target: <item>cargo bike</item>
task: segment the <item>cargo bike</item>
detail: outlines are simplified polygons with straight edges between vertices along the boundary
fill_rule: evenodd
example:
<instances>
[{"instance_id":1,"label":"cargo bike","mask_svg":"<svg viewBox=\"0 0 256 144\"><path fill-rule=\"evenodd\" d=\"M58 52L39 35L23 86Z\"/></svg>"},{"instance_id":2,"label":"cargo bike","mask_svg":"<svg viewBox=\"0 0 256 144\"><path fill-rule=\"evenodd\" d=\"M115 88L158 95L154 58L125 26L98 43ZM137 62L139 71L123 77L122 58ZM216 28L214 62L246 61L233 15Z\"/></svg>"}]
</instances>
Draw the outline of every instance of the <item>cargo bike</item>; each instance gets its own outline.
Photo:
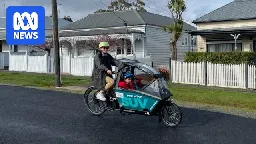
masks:
<instances>
[{"instance_id":1,"label":"cargo bike","mask_svg":"<svg viewBox=\"0 0 256 144\"><path fill-rule=\"evenodd\" d=\"M170 127L177 127L181 123L182 117L182 113L179 107L174 103L172 98L172 94L168 88L165 80L161 74L153 68L148 65L137 60L123 59L125 58L119 60L123 63L123 67L118 67L116 71L113 72L115 83L113 91L116 93L114 99L111 92L106 92L105 94L107 101L101 101L96 98L96 94L100 91L91 86L85 90L84 97L84 101L88 111L94 115L101 115L107 110L115 110L119 111L122 115L129 114L139 114L149 116L159 116L159 121ZM123 89L118 87L118 82L123 80L123 74L128 71L134 75L134 82L139 76L142 80L142 87L136 86L136 82L133 83L137 89L131 90Z\"/></svg>"}]
</instances>

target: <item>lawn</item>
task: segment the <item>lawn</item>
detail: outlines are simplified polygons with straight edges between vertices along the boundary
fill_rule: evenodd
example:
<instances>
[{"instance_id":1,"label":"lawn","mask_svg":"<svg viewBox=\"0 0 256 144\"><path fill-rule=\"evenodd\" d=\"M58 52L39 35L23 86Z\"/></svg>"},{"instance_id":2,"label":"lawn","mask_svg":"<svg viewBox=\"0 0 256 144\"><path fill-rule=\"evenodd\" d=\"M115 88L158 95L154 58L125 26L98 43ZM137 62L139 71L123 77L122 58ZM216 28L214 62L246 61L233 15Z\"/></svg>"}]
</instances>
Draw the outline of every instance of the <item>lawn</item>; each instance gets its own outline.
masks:
<instances>
[{"instance_id":1,"label":"lawn","mask_svg":"<svg viewBox=\"0 0 256 144\"><path fill-rule=\"evenodd\" d=\"M236 89L208 87L202 86L185 85L181 84L171 84L169 87L174 96L174 98L180 101L191 102L192 102L215 105L222 106L226 106L256 110L256 92L243 90Z\"/></svg>"},{"instance_id":2,"label":"lawn","mask_svg":"<svg viewBox=\"0 0 256 144\"><path fill-rule=\"evenodd\" d=\"M21 86L27 86L44 87L48 87L48 88L56 86L55 85L55 75L53 74L45 74L31 73L19 72L15 72L1 71L0 74L0 83L3 84L13 84ZM76 85L80 86L81 85L85 86L89 84L91 82L90 78L86 77L82 77L67 75L63 75L61 76L62 82L62 86L69 86Z\"/></svg>"},{"instance_id":3,"label":"lawn","mask_svg":"<svg viewBox=\"0 0 256 144\"><path fill-rule=\"evenodd\" d=\"M174 99L179 101L199 103L205 104L209 104L221 106L226 106L256 110L256 92L249 91L245 91L234 89L222 88L218 88L199 86L188 85L176 84L171 84L169 87L174 96ZM0 71L0 83L5 84L13 84L23 86L27 86L44 87L49 88L55 86L55 74L42 74L32 73L12 72L8 72ZM91 81L89 77L82 77L67 75L62 75L63 86L88 86Z\"/></svg>"}]
</instances>

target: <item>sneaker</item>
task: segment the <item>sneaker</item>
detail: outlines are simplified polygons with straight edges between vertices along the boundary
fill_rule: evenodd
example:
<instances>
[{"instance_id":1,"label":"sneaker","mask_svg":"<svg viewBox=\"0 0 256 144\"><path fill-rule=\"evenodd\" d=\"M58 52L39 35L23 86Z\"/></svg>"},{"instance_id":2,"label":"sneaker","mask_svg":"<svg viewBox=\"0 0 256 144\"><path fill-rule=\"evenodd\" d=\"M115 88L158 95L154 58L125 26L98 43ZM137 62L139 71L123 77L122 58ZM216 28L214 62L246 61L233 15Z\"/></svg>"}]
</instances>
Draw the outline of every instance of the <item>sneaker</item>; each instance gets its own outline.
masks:
<instances>
[{"instance_id":1,"label":"sneaker","mask_svg":"<svg viewBox=\"0 0 256 144\"><path fill-rule=\"evenodd\" d=\"M99 92L96 96L96 98L102 101L106 101L106 99L104 95L102 95L104 94Z\"/></svg>"}]
</instances>

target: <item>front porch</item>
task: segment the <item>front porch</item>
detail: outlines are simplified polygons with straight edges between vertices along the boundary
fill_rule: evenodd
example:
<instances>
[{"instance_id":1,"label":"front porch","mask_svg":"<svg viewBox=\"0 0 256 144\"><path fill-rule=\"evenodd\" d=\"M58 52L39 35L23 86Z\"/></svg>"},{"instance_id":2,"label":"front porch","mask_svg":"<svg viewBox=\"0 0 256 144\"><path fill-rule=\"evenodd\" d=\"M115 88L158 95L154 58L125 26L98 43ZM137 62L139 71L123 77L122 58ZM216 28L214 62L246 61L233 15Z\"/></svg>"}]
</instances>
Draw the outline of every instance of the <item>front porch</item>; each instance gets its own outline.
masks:
<instances>
[{"instance_id":1,"label":"front porch","mask_svg":"<svg viewBox=\"0 0 256 144\"><path fill-rule=\"evenodd\" d=\"M71 31L64 31L60 32L59 36L60 46L60 55L66 56L77 57L86 57L91 56L95 54L95 50L98 49L98 43L103 40L109 42L110 44L110 49L109 51L111 55L118 58L121 57L134 57L143 58L147 57L145 54L145 40L144 33L140 31L135 30L115 29L108 30L110 29L106 30L102 30L84 31L77 31L79 30ZM53 55L53 52L51 52L51 55ZM51 37L47 37L50 38L51 41Z\"/></svg>"},{"instance_id":2,"label":"front porch","mask_svg":"<svg viewBox=\"0 0 256 144\"><path fill-rule=\"evenodd\" d=\"M192 35L197 36L197 40L198 50L200 52L231 52L233 51L256 52L256 28L252 27L246 27L242 28L238 28L232 29L228 28L224 29L213 29L199 30L188 32Z\"/></svg>"}]
</instances>

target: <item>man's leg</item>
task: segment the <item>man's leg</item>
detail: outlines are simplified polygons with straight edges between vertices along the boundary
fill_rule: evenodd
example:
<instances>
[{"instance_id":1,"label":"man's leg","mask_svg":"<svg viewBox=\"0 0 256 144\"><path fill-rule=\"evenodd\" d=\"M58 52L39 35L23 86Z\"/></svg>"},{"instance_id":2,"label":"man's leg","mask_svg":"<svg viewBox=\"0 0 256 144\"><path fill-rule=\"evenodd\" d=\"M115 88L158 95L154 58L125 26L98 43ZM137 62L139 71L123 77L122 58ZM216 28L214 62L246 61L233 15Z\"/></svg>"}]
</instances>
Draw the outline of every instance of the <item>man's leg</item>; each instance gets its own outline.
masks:
<instances>
[{"instance_id":1,"label":"man's leg","mask_svg":"<svg viewBox=\"0 0 256 144\"><path fill-rule=\"evenodd\" d=\"M108 77L106 77L107 85L106 83L105 89L108 90L109 94L113 97L111 98L115 98L115 93L113 89L114 84L114 80L112 78Z\"/></svg>"},{"instance_id":2,"label":"man's leg","mask_svg":"<svg viewBox=\"0 0 256 144\"><path fill-rule=\"evenodd\" d=\"M114 84L114 80L108 76L106 76L106 80L105 78L106 84L104 90L107 91L111 91L111 89ZM102 90L97 94L97 98L103 101L107 100L106 99L103 94L105 92Z\"/></svg>"},{"instance_id":3,"label":"man's leg","mask_svg":"<svg viewBox=\"0 0 256 144\"><path fill-rule=\"evenodd\" d=\"M108 90L112 88L114 84L114 81L111 77L107 76L106 77L106 83L105 90Z\"/></svg>"}]
</instances>

